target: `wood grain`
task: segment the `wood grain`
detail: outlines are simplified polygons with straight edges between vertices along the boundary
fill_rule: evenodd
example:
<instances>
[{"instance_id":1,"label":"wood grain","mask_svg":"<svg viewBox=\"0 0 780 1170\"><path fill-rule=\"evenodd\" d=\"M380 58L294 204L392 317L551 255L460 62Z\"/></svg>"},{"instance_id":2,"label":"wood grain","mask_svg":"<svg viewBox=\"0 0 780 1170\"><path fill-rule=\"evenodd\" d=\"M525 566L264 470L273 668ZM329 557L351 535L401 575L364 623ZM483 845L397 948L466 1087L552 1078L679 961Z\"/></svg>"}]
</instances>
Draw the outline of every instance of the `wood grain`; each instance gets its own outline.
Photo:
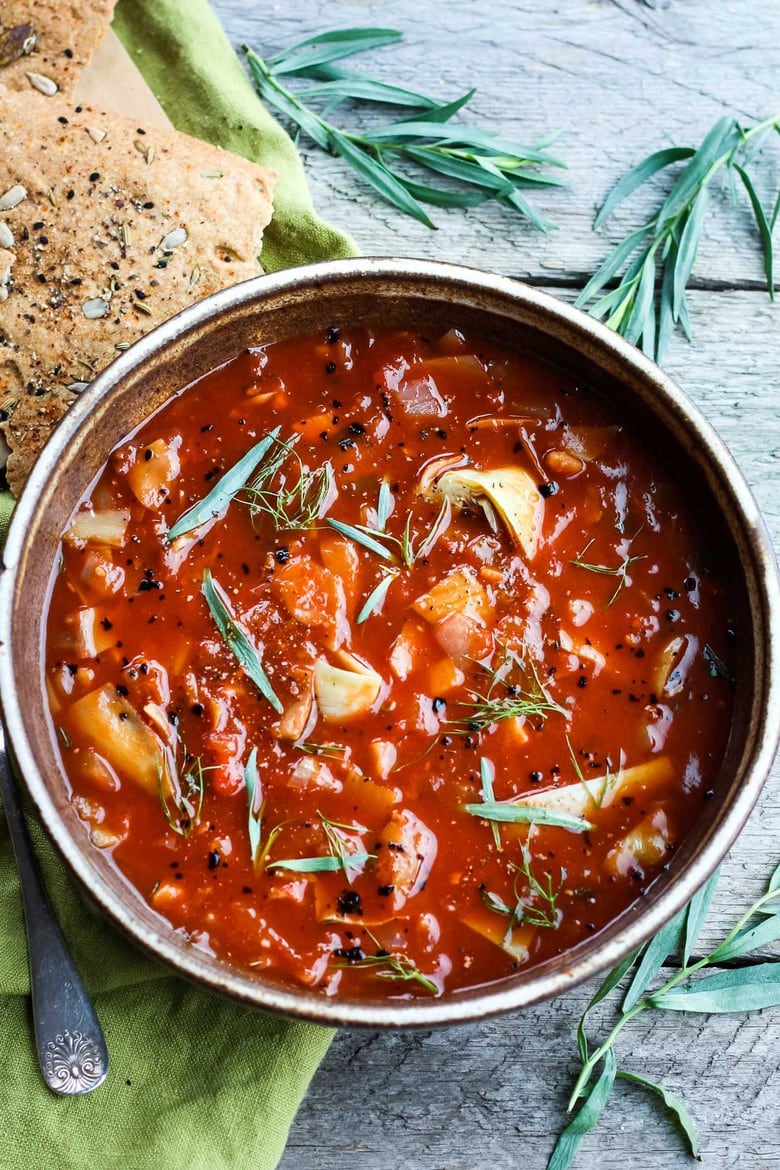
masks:
<instances>
[{"instance_id":1,"label":"wood grain","mask_svg":"<svg viewBox=\"0 0 780 1170\"><path fill-rule=\"evenodd\" d=\"M397 27L405 32L404 48L382 50L354 65L402 84L451 98L476 84L472 118L526 143L561 129L557 150L570 166L571 189L537 196L537 205L558 224L558 230L542 237L505 209L489 205L467 212L433 212L440 229L433 233L384 205L337 160L303 147L316 206L322 215L352 231L365 253L410 255L461 262L525 278L570 299L624 228L637 224L649 201L640 195L630 202L605 237L590 231L594 212L618 175L649 152L667 144L697 143L717 117L731 112L749 121L777 112L780 69L780 5L747 0L715 5L709 0L496 0L488 6L469 0L397 0L393 7L367 0L289 1L262 14L242 0L213 0L234 44L248 41L264 54L327 28L366 25ZM511 1016L449 1031L409 1034L339 1033L293 1126L281 1170L342 1170L345 1165L381 1170L542 1170L564 1119L565 1099L572 1080L576 1021L593 989L581 988L565 998ZM774 541L780 541L779 309L764 296L759 248L748 210L717 196L694 273L691 307L695 344L675 340L666 364L726 440L758 498ZM648 1013L623 1034L618 1055L623 1066L659 1080L684 1097L701 1130L705 1164L718 1170L776 1170L780 1163L780 1011L745 1017L688 1017ZM577 1170L667 1170L692 1164L674 1127L640 1089L620 1084L613 1104L577 1156ZM780 771L777 764L758 807L725 864L719 895L701 944L708 949L758 893L780 855ZM778 189L780 153L775 147L762 166L762 193Z\"/></svg>"}]
</instances>

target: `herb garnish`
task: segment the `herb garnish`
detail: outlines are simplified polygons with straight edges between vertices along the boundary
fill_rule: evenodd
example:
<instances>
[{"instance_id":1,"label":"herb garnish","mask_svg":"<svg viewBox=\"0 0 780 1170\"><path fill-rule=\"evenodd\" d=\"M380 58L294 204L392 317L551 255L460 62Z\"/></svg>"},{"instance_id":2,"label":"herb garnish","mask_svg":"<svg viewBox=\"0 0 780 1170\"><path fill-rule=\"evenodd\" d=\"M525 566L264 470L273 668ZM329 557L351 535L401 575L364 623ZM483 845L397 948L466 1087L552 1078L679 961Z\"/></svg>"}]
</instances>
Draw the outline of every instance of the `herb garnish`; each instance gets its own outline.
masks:
<instances>
[{"instance_id":1,"label":"herb garnish","mask_svg":"<svg viewBox=\"0 0 780 1170\"><path fill-rule=\"evenodd\" d=\"M690 338L686 291L699 244L706 213L709 186L716 175L725 169L736 196L734 176L738 175L747 194L758 228L770 298L774 299L774 274L773 233L780 211L780 192L770 213L762 207L748 169L769 133L780 130L780 114L746 129L733 117L722 118L714 125L698 148L674 147L656 151L626 173L615 186L596 217L593 227L599 228L622 201L658 172L678 162L688 160L659 209L616 247L588 283L576 302L581 308L598 296L590 312L660 362L675 324ZM622 271L617 286L604 293L603 289Z\"/></svg>"},{"instance_id":2,"label":"herb garnish","mask_svg":"<svg viewBox=\"0 0 780 1170\"><path fill-rule=\"evenodd\" d=\"M583 819L555 809L534 806L523 803L518 803L510 800L487 802L463 805L463 810L471 815L490 821L519 824L537 824L563 828L573 832L586 832L594 828L593 824Z\"/></svg>"},{"instance_id":3,"label":"herb garnish","mask_svg":"<svg viewBox=\"0 0 780 1170\"><path fill-rule=\"evenodd\" d=\"M495 804L493 782L495 769L491 761L484 757L480 757L480 764L481 792L483 804ZM503 851L498 821L491 821L491 828L496 849L499 853Z\"/></svg>"},{"instance_id":4,"label":"herb garnish","mask_svg":"<svg viewBox=\"0 0 780 1170\"><path fill-rule=\"evenodd\" d=\"M274 437L271 452L260 464L252 479L241 489L238 499L248 504L252 517L262 513L270 518L276 531L305 529L321 517L334 493L335 477L333 466L329 460L313 471L306 467L294 449L301 436L296 434L286 441ZM295 473L290 477L282 470L290 459L297 464Z\"/></svg>"},{"instance_id":5,"label":"herb garnish","mask_svg":"<svg viewBox=\"0 0 780 1170\"><path fill-rule=\"evenodd\" d=\"M366 599L356 619L356 624L362 624L375 612L380 609L393 582L398 574L398 570L391 569L385 571L385 574Z\"/></svg>"},{"instance_id":6,"label":"herb garnish","mask_svg":"<svg viewBox=\"0 0 780 1170\"><path fill-rule=\"evenodd\" d=\"M412 527L414 516L409 512L400 538L385 530L388 514L382 504L382 489L380 489L380 506L377 510L377 528L364 525L349 525L328 517L328 524L340 533L385 560L393 561L399 555L405 567L410 568L419 560L423 560L430 552L449 525L452 511L450 501L445 498L432 525L422 538L415 534ZM387 545L393 546L399 553L395 553Z\"/></svg>"},{"instance_id":7,"label":"herb garnish","mask_svg":"<svg viewBox=\"0 0 780 1170\"><path fill-rule=\"evenodd\" d=\"M305 754L327 758L335 759L339 759L343 758L347 750L345 746L335 743L316 743L312 741L304 741L300 740L295 742L293 746L297 748Z\"/></svg>"},{"instance_id":8,"label":"herb garnish","mask_svg":"<svg viewBox=\"0 0 780 1170\"><path fill-rule=\"evenodd\" d=\"M208 568L204 571L202 591L212 617L220 633L239 663L242 669L279 714L283 713L283 706L274 691L263 667L260 655L250 639L246 630L232 612L228 598L224 590L212 576L211 572Z\"/></svg>"},{"instance_id":9,"label":"herb garnish","mask_svg":"<svg viewBox=\"0 0 780 1170\"><path fill-rule=\"evenodd\" d=\"M702 651L703 657L709 669L711 677L721 677L728 681L733 683L734 679L725 663L716 653L709 644L704 644Z\"/></svg>"},{"instance_id":10,"label":"herb garnish","mask_svg":"<svg viewBox=\"0 0 780 1170\"><path fill-rule=\"evenodd\" d=\"M569 562L574 566L601 575L615 576L619 579L616 589L607 603L607 609L613 604L622 589L627 586L627 575L629 567L635 562L646 559L646 555L630 556L630 549L640 530L628 541L622 562L616 566L611 566L583 561L582 558L594 542L595 538L587 543L577 557Z\"/></svg>"},{"instance_id":11,"label":"herb garnish","mask_svg":"<svg viewBox=\"0 0 780 1170\"><path fill-rule=\"evenodd\" d=\"M433 229L434 225L421 203L444 207L471 207L493 198L519 212L542 232L553 226L526 201L522 190L566 185L549 169L566 167L546 150L550 139L530 148L503 139L495 133L450 122L475 94L473 89L448 104L359 73L352 73L334 66L333 62L372 48L398 43L403 35L390 29L359 28L336 30L307 39L265 60L246 45L244 51L260 97L281 113L320 148L343 159L389 203ZM346 99L407 108L408 120L356 132L339 128L304 103L304 99L325 102L325 114ZM393 158L455 181L444 186L421 183L389 165ZM282 77L299 77L318 83L296 94L281 82Z\"/></svg>"},{"instance_id":12,"label":"herb garnish","mask_svg":"<svg viewBox=\"0 0 780 1170\"><path fill-rule=\"evenodd\" d=\"M365 928L365 932L377 948L376 954L335 964L337 967L353 969L369 969L380 978L403 982L413 981L419 983L432 994L437 996L441 993L439 987L418 969L414 960L403 952L391 952L384 948L369 929Z\"/></svg>"},{"instance_id":13,"label":"herb garnish","mask_svg":"<svg viewBox=\"0 0 780 1170\"><path fill-rule=\"evenodd\" d=\"M665 1103L682 1128L692 1155L698 1157L698 1142L694 1124L684 1105L662 1086L636 1074L618 1069L614 1048L615 1039L630 1020L648 1009L710 1013L737 1013L780 1005L780 962L773 960L724 969L694 981L691 977L702 969L732 961L780 939L780 865L776 866L765 893L743 914L721 943L701 959L691 962L691 955L707 915L717 880L717 872L697 893L689 904L641 949L621 962L605 979L583 1012L577 1031L579 1057L582 1067L569 1100L569 1112L582 1100L578 1113L559 1137L546 1170L568 1170L584 1135L595 1125L605 1110L616 1077L646 1088ZM591 1011L619 986L633 969L633 976L625 991L618 1020L598 1047L591 1051L584 1024ZM669 956L678 949L683 953L681 969L655 990L648 990Z\"/></svg>"},{"instance_id":14,"label":"herb garnish","mask_svg":"<svg viewBox=\"0 0 780 1170\"><path fill-rule=\"evenodd\" d=\"M251 857L253 864L257 864L261 846L261 838L263 805L257 763L257 749L255 746L250 753L247 763L244 769L244 776L248 805L248 832Z\"/></svg>"},{"instance_id":15,"label":"herb garnish","mask_svg":"<svg viewBox=\"0 0 780 1170\"><path fill-rule=\"evenodd\" d=\"M280 429L277 427L249 450L235 465L225 472L213 489L200 501L185 511L166 533L166 540L170 542L218 516L247 482L276 440Z\"/></svg>"},{"instance_id":16,"label":"herb garnish","mask_svg":"<svg viewBox=\"0 0 780 1170\"><path fill-rule=\"evenodd\" d=\"M183 749L185 769L181 771L177 764L175 747L166 747L163 752L162 763L158 770L158 790L165 817L170 828L179 835L186 839L200 822L205 790L205 773L210 769L204 768L201 757L190 757L180 737L177 742Z\"/></svg>"},{"instance_id":17,"label":"herb garnish","mask_svg":"<svg viewBox=\"0 0 780 1170\"><path fill-rule=\"evenodd\" d=\"M557 927L561 919L561 913L557 908L557 902L566 879L566 871L562 869L559 885L554 890L552 876L548 870L544 874L544 883L540 882L532 871L532 860L528 843L524 841L521 845L522 864L510 863L511 868L517 872L513 890L516 902L515 907L509 907L499 898L484 888L481 889L482 902L490 909L511 919L510 928L525 923L532 926L552 929ZM525 893L520 892L519 881L521 876L525 879L527 887Z\"/></svg>"},{"instance_id":18,"label":"herb garnish","mask_svg":"<svg viewBox=\"0 0 780 1170\"><path fill-rule=\"evenodd\" d=\"M524 664L516 655L505 647L503 660L496 671L481 665L491 679L486 693L471 689L469 701L460 701L457 705L467 709L467 713L460 719L447 723L456 735L482 731L494 723L511 718L524 717L545 719L548 714L556 713L568 718L569 712L551 698L541 682L535 664L530 663L532 681L524 685L508 681L513 668L518 668L527 680Z\"/></svg>"},{"instance_id":19,"label":"herb garnish","mask_svg":"<svg viewBox=\"0 0 780 1170\"><path fill-rule=\"evenodd\" d=\"M267 863L266 868L270 870L281 868L294 872L332 872L343 871L349 881L354 871L363 868L367 862L375 860L376 855L357 851L352 840L343 834L366 832L365 826L347 825L329 820L322 813L318 813L326 838L330 855L276 861Z\"/></svg>"}]
</instances>

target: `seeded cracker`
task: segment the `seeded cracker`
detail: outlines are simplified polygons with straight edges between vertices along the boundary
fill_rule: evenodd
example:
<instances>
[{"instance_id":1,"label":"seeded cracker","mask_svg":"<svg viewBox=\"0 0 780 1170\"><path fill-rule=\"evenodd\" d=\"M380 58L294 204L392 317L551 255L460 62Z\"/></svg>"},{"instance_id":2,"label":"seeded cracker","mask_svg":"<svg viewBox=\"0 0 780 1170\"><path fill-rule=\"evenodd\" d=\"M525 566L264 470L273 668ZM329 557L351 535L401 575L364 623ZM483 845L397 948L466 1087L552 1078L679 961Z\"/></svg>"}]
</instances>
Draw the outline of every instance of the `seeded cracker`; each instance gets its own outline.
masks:
<instances>
[{"instance_id":1,"label":"seeded cracker","mask_svg":"<svg viewBox=\"0 0 780 1170\"><path fill-rule=\"evenodd\" d=\"M16 494L52 428L85 384L132 342L197 299L260 273L261 232L271 218L274 172L177 132L139 126L129 119L32 92L11 95L0 90L0 426L11 452L7 467L8 484Z\"/></svg>"},{"instance_id":2,"label":"seeded cracker","mask_svg":"<svg viewBox=\"0 0 780 1170\"><path fill-rule=\"evenodd\" d=\"M115 0L3 0L0 4L0 81L7 89L28 92L31 88L49 96L58 91L67 96L71 94L83 69L102 40L111 22Z\"/></svg>"}]
</instances>

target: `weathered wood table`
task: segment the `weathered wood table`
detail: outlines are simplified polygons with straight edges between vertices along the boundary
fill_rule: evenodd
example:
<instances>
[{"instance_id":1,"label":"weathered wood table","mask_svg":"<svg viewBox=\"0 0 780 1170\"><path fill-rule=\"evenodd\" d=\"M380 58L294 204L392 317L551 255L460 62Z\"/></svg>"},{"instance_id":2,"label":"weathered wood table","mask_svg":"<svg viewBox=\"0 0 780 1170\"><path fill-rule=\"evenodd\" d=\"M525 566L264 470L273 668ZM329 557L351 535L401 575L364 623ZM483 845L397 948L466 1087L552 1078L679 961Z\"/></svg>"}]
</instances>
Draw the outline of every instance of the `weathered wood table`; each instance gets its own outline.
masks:
<instances>
[{"instance_id":1,"label":"weathered wood table","mask_svg":"<svg viewBox=\"0 0 780 1170\"><path fill-rule=\"evenodd\" d=\"M248 41L265 54L328 28L364 25L397 27L406 34L403 47L378 51L354 64L403 85L451 98L476 85L472 119L528 144L560 129L557 149L570 165L571 188L535 200L559 228L543 237L506 209L488 204L469 212L433 212L440 229L435 233L386 206L339 161L302 147L316 205L322 215L352 232L365 254L396 254L461 262L525 279L569 299L576 295L616 234L639 223L644 200L632 199L606 238L590 230L594 212L617 176L651 151L670 144L697 144L715 119L728 112L750 121L779 112L780 97L780 5L756 0L539 0L398 0L391 6L367 0L292 0L264 6L244 0L212 0L235 45ZM448 1031L408 1034L340 1033L292 1129L282 1170L517 1170L543 1170L562 1120L574 1069L576 1021L594 988L585 986L565 998L525 1012ZM744 202L732 210L726 192L715 200L689 295L694 341L675 340L665 363L727 441L748 477L776 542L780 533L780 309L765 296L756 231ZM705 1163L711 1167L779 1170L780 1159L780 1010L744 1018L646 1014L619 1041L620 1064L658 1080L684 1097L700 1129ZM600 1125L583 1143L575 1166L658 1170L690 1164L679 1134L640 1090L621 1083ZM756 895L780 855L780 787L777 770L726 865L705 945L716 937ZM780 152L773 146L774 158L762 173L778 189Z\"/></svg>"}]
</instances>

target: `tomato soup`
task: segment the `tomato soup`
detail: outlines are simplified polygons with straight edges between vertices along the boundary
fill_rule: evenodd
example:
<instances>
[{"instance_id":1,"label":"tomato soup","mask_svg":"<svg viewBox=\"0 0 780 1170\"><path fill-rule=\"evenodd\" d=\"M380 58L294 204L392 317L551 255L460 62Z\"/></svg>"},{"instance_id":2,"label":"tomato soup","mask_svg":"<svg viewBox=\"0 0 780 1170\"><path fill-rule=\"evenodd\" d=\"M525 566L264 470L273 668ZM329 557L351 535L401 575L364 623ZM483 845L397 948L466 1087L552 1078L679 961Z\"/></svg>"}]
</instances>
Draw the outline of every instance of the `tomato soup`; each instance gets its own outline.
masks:
<instances>
[{"instance_id":1,"label":"tomato soup","mask_svg":"<svg viewBox=\"0 0 780 1170\"><path fill-rule=\"evenodd\" d=\"M62 762L84 829L156 911L195 945L263 978L351 997L434 997L503 979L573 947L625 911L664 868L712 791L728 738L732 709L730 599L712 557L718 545L671 467L610 404L530 357L454 329L444 334L335 328L245 352L181 391L114 451L65 532L47 618L45 675Z\"/></svg>"}]
</instances>

